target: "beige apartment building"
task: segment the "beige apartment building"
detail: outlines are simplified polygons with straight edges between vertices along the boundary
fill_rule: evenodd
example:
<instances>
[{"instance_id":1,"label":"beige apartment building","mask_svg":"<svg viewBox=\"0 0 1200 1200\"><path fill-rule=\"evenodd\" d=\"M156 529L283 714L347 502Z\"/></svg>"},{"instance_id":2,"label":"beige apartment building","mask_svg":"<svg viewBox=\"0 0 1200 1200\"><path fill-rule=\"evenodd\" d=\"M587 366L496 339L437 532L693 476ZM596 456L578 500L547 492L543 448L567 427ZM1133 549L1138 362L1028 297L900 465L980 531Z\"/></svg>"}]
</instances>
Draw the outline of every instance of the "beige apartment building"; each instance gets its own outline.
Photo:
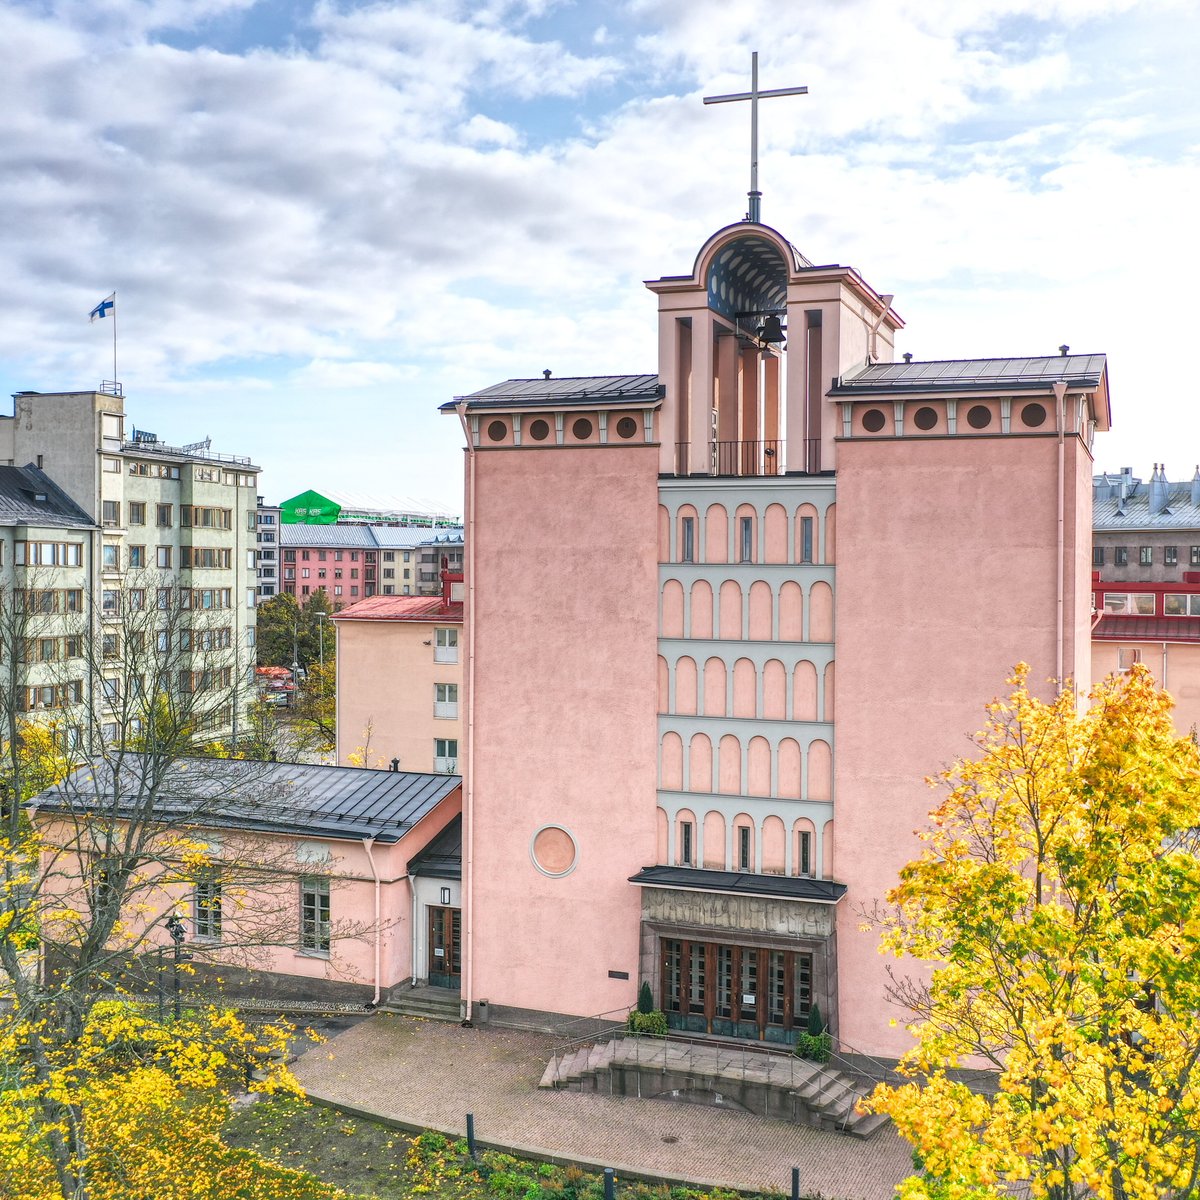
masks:
<instances>
[{"instance_id":1,"label":"beige apartment building","mask_svg":"<svg viewBox=\"0 0 1200 1200\"><path fill-rule=\"evenodd\" d=\"M461 707L463 678L462 659L463 608L461 575L444 579L442 596L375 596L333 614L337 635L337 760L340 765L385 766L408 772L459 772L463 730Z\"/></svg>"},{"instance_id":2,"label":"beige apartment building","mask_svg":"<svg viewBox=\"0 0 1200 1200\"><path fill-rule=\"evenodd\" d=\"M241 708L253 694L248 686L254 670L258 468L245 457L213 453L207 440L176 448L144 430L127 429L123 395L106 392L16 393L12 416L0 416L0 465L13 469L26 481L46 480L46 494L58 495L58 521L71 521L72 536L52 540L37 528L26 532L39 548L20 553L21 526L14 526L13 569L54 574L53 586L37 582L38 591L49 590L38 615L43 624L61 617L59 637L63 656L76 647L81 612L92 615L91 640L102 648L91 689L102 707L96 725L107 738L130 732L120 729L117 673L130 648L120 643L130 610L164 613L161 626L171 628L171 662L194 667L195 680L179 675L188 686L224 688L231 701L213 714L213 733L237 732ZM81 697L53 696L56 707L88 697L86 686ZM57 585L63 571L71 575L67 584Z\"/></svg>"}]
</instances>

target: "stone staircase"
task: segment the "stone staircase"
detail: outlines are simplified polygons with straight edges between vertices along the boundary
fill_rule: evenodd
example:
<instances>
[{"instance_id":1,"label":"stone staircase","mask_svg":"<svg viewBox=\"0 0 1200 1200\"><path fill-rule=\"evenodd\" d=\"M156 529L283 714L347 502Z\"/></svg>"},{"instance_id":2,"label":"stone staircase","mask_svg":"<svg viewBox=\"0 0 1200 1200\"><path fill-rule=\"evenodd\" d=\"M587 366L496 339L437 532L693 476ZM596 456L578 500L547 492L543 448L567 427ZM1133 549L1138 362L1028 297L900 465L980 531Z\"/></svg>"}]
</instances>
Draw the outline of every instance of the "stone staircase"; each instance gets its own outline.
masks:
<instances>
[{"instance_id":1,"label":"stone staircase","mask_svg":"<svg viewBox=\"0 0 1200 1200\"><path fill-rule=\"evenodd\" d=\"M456 1023L461 1021L460 992L451 989L425 986L412 987L407 984L401 984L391 989L386 999L380 1006L379 1011Z\"/></svg>"},{"instance_id":2,"label":"stone staircase","mask_svg":"<svg viewBox=\"0 0 1200 1200\"><path fill-rule=\"evenodd\" d=\"M854 1110L865 1091L853 1078L834 1068L809 1062L788 1054L719 1043L680 1042L669 1039L624 1037L566 1047L549 1061L539 1087L642 1097L663 1097L741 1109L770 1117L867 1139L889 1120L877 1114L861 1115Z\"/></svg>"}]
</instances>

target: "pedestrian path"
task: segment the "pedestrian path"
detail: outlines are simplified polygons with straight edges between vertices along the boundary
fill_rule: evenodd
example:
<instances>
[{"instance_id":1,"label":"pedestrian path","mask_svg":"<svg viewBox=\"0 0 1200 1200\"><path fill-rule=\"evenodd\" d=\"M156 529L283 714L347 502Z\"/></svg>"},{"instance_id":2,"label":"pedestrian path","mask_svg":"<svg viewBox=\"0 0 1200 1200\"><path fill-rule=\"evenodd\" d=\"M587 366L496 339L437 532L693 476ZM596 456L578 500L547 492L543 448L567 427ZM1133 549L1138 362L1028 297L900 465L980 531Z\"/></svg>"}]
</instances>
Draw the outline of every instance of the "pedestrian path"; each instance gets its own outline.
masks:
<instances>
[{"instance_id":1,"label":"pedestrian path","mask_svg":"<svg viewBox=\"0 0 1200 1200\"><path fill-rule=\"evenodd\" d=\"M743 1113L671 1101L537 1088L556 1043L552 1036L490 1028L474 1028L380 1013L307 1052L295 1065L297 1077L312 1097L404 1123L462 1136L467 1112L473 1112L479 1141L536 1155L651 1177L749 1190L788 1191L793 1167L800 1167L802 1193L837 1200L891 1200L896 1185L912 1171L909 1147L888 1127L867 1141Z\"/></svg>"}]
</instances>

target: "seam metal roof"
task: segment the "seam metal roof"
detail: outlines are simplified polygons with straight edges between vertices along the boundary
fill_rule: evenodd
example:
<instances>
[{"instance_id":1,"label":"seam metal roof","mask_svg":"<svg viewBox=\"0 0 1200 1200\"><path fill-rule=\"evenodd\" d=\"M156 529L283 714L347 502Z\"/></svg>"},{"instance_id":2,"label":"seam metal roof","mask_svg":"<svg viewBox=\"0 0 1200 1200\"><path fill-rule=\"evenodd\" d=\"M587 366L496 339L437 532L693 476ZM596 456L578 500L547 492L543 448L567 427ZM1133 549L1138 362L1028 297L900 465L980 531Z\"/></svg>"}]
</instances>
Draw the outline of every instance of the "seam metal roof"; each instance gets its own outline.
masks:
<instances>
[{"instance_id":1,"label":"seam metal roof","mask_svg":"<svg viewBox=\"0 0 1200 1200\"><path fill-rule=\"evenodd\" d=\"M230 827L338 839L373 838L381 843L394 843L461 785L460 776L304 764L212 759L181 759L168 766L156 800L156 813L166 820L208 828ZM123 754L119 760L103 760L78 768L61 784L46 790L31 802L41 811L85 815L95 811L118 819L146 801L146 778L153 768L137 754ZM120 788L112 782L116 771Z\"/></svg>"},{"instance_id":2,"label":"seam metal roof","mask_svg":"<svg viewBox=\"0 0 1200 1200\"><path fill-rule=\"evenodd\" d=\"M1093 640L1136 641L1200 642L1200 618L1180 617L1139 617L1108 614L1103 616L1092 632ZM1136 584L1120 585L1127 590L1137 588ZM1116 584L1111 589L1116 590Z\"/></svg>"},{"instance_id":3,"label":"seam metal roof","mask_svg":"<svg viewBox=\"0 0 1200 1200\"><path fill-rule=\"evenodd\" d=\"M331 615L332 621L359 620L462 623L464 618L464 605L459 601L444 606L440 596L376 596L362 600Z\"/></svg>"},{"instance_id":4,"label":"seam metal roof","mask_svg":"<svg viewBox=\"0 0 1200 1200\"><path fill-rule=\"evenodd\" d=\"M686 867L651 866L643 868L637 875L630 877L629 882L643 886L691 889L823 903L837 903L847 891L847 885L829 880L793 876L758 874Z\"/></svg>"},{"instance_id":5,"label":"seam metal roof","mask_svg":"<svg viewBox=\"0 0 1200 1200\"><path fill-rule=\"evenodd\" d=\"M952 360L900 363L880 363L865 367L839 379L828 394L832 396L847 396L899 390L925 391L938 390L1002 390L1006 387L1037 387L1063 380L1076 387L1097 387L1103 377L1106 360L1103 354L1084 355Z\"/></svg>"},{"instance_id":6,"label":"seam metal roof","mask_svg":"<svg viewBox=\"0 0 1200 1200\"><path fill-rule=\"evenodd\" d=\"M511 379L454 399L440 406L440 411L453 411L459 402L466 401L469 408L506 407L516 403L544 406L567 405L661 399L664 391L657 374L528 379Z\"/></svg>"}]
</instances>

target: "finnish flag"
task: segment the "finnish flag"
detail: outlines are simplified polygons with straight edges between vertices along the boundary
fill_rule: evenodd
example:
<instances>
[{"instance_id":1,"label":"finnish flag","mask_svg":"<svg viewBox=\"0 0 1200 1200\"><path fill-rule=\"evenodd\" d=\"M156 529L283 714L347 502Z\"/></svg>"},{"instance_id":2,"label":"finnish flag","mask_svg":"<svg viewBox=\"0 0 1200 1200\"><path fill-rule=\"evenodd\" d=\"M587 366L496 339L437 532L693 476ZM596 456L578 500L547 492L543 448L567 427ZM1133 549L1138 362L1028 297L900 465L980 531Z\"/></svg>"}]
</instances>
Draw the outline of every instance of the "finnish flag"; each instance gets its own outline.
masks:
<instances>
[{"instance_id":1,"label":"finnish flag","mask_svg":"<svg viewBox=\"0 0 1200 1200\"><path fill-rule=\"evenodd\" d=\"M115 292L108 297L101 301L96 307L92 309L89 315L90 321L93 322L97 319L106 317L115 307Z\"/></svg>"}]
</instances>

